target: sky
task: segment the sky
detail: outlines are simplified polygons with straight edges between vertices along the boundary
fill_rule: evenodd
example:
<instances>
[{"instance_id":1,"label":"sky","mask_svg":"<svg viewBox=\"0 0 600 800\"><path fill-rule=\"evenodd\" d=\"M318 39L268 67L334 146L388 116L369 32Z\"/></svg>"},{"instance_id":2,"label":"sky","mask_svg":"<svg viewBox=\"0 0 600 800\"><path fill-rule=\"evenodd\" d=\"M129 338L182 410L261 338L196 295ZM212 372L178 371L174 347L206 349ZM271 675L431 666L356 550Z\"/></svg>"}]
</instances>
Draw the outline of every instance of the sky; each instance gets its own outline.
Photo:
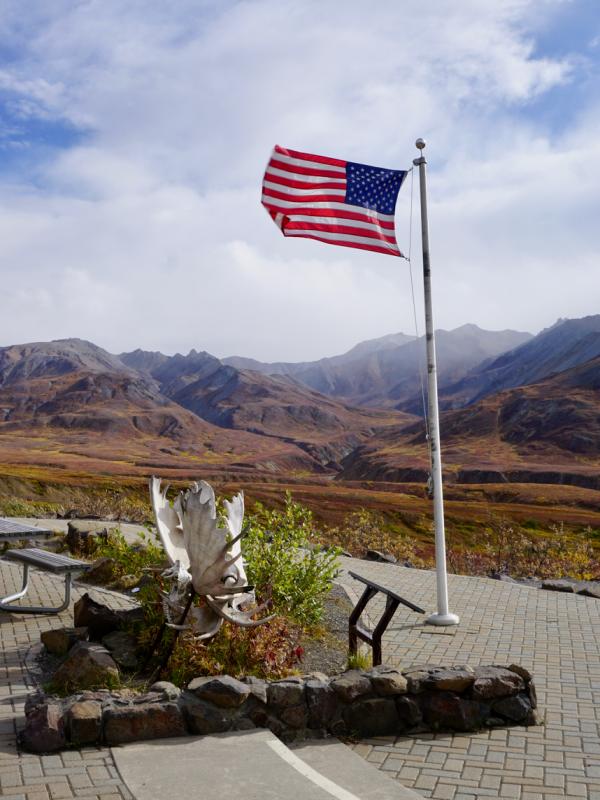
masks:
<instances>
[{"instance_id":1,"label":"sky","mask_svg":"<svg viewBox=\"0 0 600 800\"><path fill-rule=\"evenodd\" d=\"M26 15L21 0L0 0L0 345L73 337L88 339L116 353L139 347L169 353L205 350L221 357L235 354L266 360L309 360L346 351L357 342L395 332L415 333L409 263L402 259L282 236L260 204L261 179L273 145L396 169L411 168L417 136L427 140L430 243L436 327L450 329L469 322L494 331L507 328L536 332L561 318L600 313L600 17L596 0L378 0L176 0L28 0ZM411 218L411 172L395 206L398 242L411 259L419 333L423 330L418 184L415 179Z\"/></svg>"}]
</instances>

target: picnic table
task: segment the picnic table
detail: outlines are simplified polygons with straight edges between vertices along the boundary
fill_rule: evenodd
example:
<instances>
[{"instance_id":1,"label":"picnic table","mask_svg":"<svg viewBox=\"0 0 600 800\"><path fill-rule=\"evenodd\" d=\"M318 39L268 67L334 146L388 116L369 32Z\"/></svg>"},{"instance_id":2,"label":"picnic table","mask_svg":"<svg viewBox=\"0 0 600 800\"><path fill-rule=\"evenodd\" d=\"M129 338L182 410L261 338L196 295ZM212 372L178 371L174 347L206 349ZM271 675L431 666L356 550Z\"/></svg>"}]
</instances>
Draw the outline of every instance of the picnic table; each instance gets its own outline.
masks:
<instances>
[{"instance_id":1,"label":"picnic table","mask_svg":"<svg viewBox=\"0 0 600 800\"><path fill-rule=\"evenodd\" d=\"M8 549L4 555L4 559L20 563L22 568L22 586L20 591L0 598L0 611L7 611L11 613L56 614L66 609L70 602L72 579L73 573L84 571L89 568L89 564L63 555L46 551L36 548ZM51 573L64 575L65 581L65 592L63 602L57 607L27 606L20 606L14 605L14 601L19 600L28 592L29 570L31 566ZM54 535L51 531L0 517L0 542L5 543L32 540L48 537Z\"/></svg>"},{"instance_id":2,"label":"picnic table","mask_svg":"<svg viewBox=\"0 0 600 800\"><path fill-rule=\"evenodd\" d=\"M47 529L37 527L29 525L9 519L4 518L0 518L0 543L20 541L52 536L53 532Z\"/></svg>"}]
</instances>

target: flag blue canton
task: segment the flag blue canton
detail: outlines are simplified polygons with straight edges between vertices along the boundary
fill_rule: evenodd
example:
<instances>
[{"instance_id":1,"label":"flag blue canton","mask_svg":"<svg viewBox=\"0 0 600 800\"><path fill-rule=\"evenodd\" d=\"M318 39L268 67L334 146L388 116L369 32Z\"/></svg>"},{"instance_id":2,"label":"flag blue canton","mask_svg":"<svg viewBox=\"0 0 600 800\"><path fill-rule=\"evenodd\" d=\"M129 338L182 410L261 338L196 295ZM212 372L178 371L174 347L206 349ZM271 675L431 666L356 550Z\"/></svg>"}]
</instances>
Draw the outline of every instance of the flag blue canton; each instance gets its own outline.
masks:
<instances>
[{"instance_id":1,"label":"flag blue canton","mask_svg":"<svg viewBox=\"0 0 600 800\"><path fill-rule=\"evenodd\" d=\"M346 162L346 173L347 185L345 199L346 203L359 206L385 214L393 215L399 190L406 175L406 171L398 171L379 168L352 162Z\"/></svg>"}]
</instances>

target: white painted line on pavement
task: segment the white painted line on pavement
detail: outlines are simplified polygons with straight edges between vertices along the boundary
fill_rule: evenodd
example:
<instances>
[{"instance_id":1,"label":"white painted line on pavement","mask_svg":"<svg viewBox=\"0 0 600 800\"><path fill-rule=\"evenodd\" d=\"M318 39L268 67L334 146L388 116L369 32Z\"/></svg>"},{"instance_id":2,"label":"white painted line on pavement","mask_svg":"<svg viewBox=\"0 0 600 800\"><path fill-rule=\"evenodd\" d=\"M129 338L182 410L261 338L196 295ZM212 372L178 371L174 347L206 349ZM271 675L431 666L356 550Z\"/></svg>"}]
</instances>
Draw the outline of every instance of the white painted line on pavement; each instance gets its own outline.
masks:
<instances>
[{"instance_id":1,"label":"white painted line on pavement","mask_svg":"<svg viewBox=\"0 0 600 800\"><path fill-rule=\"evenodd\" d=\"M357 796L341 787L308 765L287 748L280 740L265 742L271 749L297 771L313 783L338 800L361 800Z\"/></svg>"}]
</instances>

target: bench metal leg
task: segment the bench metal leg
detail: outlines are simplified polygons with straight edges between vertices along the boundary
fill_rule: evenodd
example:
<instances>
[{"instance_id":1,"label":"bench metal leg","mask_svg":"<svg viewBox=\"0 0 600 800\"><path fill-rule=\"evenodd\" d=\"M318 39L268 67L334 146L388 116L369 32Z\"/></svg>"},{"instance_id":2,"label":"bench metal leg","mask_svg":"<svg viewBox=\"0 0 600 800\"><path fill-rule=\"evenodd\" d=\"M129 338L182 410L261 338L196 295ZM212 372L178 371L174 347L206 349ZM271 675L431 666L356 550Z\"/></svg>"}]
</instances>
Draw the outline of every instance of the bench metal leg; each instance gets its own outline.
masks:
<instances>
[{"instance_id":1,"label":"bench metal leg","mask_svg":"<svg viewBox=\"0 0 600 800\"><path fill-rule=\"evenodd\" d=\"M377 590L367 586L357 604L351 613L349 619L349 652L353 655L357 655L358 643L358 638L368 641L365 637L366 630L360 624L360 617L368 603L377 593Z\"/></svg>"},{"instance_id":2,"label":"bench metal leg","mask_svg":"<svg viewBox=\"0 0 600 800\"><path fill-rule=\"evenodd\" d=\"M57 614L67 609L70 603L71 595L72 577L71 572L65 573L65 593L63 603L59 606L54 608L30 606L22 606L12 605L13 601L18 600L26 594L28 587L29 565L25 563L23 565L23 579L21 591L7 596L0 599L0 610L11 613L34 614Z\"/></svg>"}]
</instances>

